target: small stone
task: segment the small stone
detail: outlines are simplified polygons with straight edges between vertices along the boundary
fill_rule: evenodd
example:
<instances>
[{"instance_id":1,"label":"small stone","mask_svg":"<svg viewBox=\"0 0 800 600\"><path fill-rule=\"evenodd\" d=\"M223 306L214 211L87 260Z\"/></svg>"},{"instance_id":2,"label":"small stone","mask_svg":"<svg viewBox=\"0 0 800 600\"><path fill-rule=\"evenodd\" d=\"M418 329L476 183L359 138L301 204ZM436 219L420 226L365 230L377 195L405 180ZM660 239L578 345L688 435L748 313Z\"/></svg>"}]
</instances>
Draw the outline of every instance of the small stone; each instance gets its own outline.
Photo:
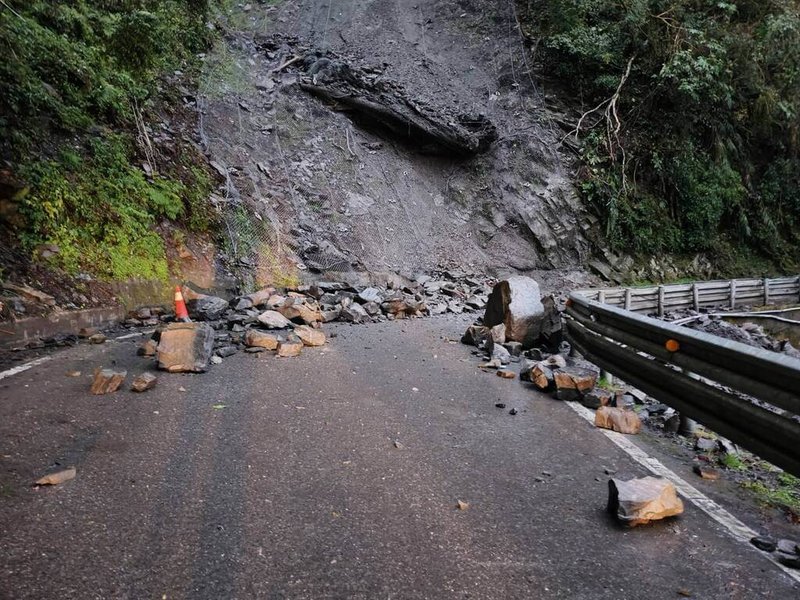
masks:
<instances>
[{"instance_id":1,"label":"small stone","mask_svg":"<svg viewBox=\"0 0 800 600\"><path fill-rule=\"evenodd\" d=\"M612 395L609 391L596 387L582 397L581 402L585 407L595 410L603 406L607 406L611 405Z\"/></svg>"},{"instance_id":2,"label":"small stone","mask_svg":"<svg viewBox=\"0 0 800 600\"><path fill-rule=\"evenodd\" d=\"M258 316L258 322L270 329L281 329L289 327L292 323L282 314L273 310L266 310Z\"/></svg>"},{"instance_id":3,"label":"small stone","mask_svg":"<svg viewBox=\"0 0 800 600\"><path fill-rule=\"evenodd\" d=\"M519 342L507 342L502 345L509 353L512 357L520 357L522 350L522 344Z\"/></svg>"},{"instance_id":4,"label":"small stone","mask_svg":"<svg viewBox=\"0 0 800 600\"><path fill-rule=\"evenodd\" d=\"M321 330L312 328L306 325L296 326L294 332L306 346L323 346L326 342L326 336Z\"/></svg>"},{"instance_id":5,"label":"small stone","mask_svg":"<svg viewBox=\"0 0 800 600\"><path fill-rule=\"evenodd\" d=\"M127 371L115 371L111 369L104 369L98 368L95 372L93 382L90 390L92 394L99 395L116 392L121 386L127 375Z\"/></svg>"},{"instance_id":6,"label":"small stone","mask_svg":"<svg viewBox=\"0 0 800 600\"><path fill-rule=\"evenodd\" d=\"M459 510L464 511L468 509L470 505L468 503L461 500L458 500L456 506Z\"/></svg>"},{"instance_id":7,"label":"small stone","mask_svg":"<svg viewBox=\"0 0 800 600\"><path fill-rule=\"evenodd\" d=\"M223 360L220 356L216 355L215 355L210 358L210 359L211 364L220 365L223 361Z\"/></svg>"},{"instance_id":8,"label":"small stone","mask_svg":"<svg viewBox=\"0 0 800 600\"><path fill-rule=\"evenodd\" d=\"M785 566L795 569L800 569L800 554L794 553L787 553L777 550L775 555L779 562Z\"/></svg>"},{"instance_id":9,"label":"small stone","mask_svg":"<svg viewBox=\"0 0 800 600\"><path fill-rule=\"evenodd\" d=\"M678 496L674 485L665 478L646 477L627 481L615 479L609 480L609 495L607 509L625 524L632 527L669 517L682 514L684 509L683 503Z\"/></svg>"},{"instance_id":10,"label":"small stone","mask_svg":"<svg viewBox=\"0 0 800 600\"><path fill-rule=\"evenodd\" d=\"M105 343L106 339L106 336L101 333L97 333L90 336L89 335L88 341L92 344L101 344Z\"/></svg>"},{"instance_id":11,"label":"small stone","mask_svg":"<svg viewBox=\"0 0 800 600\"><path fill-rule=\"evenodd\" d=\"M57 485L73 479L76 477L76 470L73 466L69 468L47 475L35 481L34 485L40 486L49 485Z\"/></svg>"},{"instance_id":12,"label":"small stone","mask_svg":"<svg viewBox=\"0 0 800 600\"><path fill-rule=\"evenodd\" d=\"M601 406L595 414L595 426L601 428L609 429L626 434L639 434L642 424L638 416L635 412L607 406Z\"/></svg>"},{"instance_id":13,"label":"small stone","mask_svg":"<svg viewBox=\"0 0 800 600\"><path fill-rule=\"evenodd\" d=\"M764 536L756 536L751 539L750 543L760 550L767 552L774 552L777 548L777 543L774 539Z\"/></svg>"},{"instance_id":14,"label":"small stone","mask_svg":"<svg viewBox=\"0 0 800 600\"><path fill-rule=\"evenodd\" d=\"M266 351L266 348L262 347L255 346L253 347L249 347L245 348L245 352L248 353L254 354L259 353Z\"/></svg>"},{"instance_id":15,"label":"small stone","mask_svg":"<svg viewBox=\"0 0 800 600\"><path fill-rule=\"evenodd\" d=\"M75 370L71 371L67 371L65 375L68 377L72 377L74 378L82 376L81 375L81 371Z\"/></svg>"},{"instance_id":16,"label":"small stone","mask_svg":"<svg viewBox=\"0 0 800 600\"><path fill-rule=\"evenodd\" d=\"M238 347L231 345L219 347L216 351L216 355L223 358L228 357L238 352Z\"/></svg>"},{"instance_id":17,"label":"small stone","mask_svg":"<svg viewBox=\"0 0 800 600\"><path fill-rule=\"evenodd\" d=\"M715 481L720 478L720 472L716 469L704 465L696 464L693 468L694 473L706 480Z\"/></svg>"},{"instance_id":18,"label":"small stone","mask_svg":"<svg viewBox=\"0 0 800 600\"><path fill-rule=\"evenodd\" d=\"M147 357L151 357L156 355L158 343L153 338L146 340L141 344L137 350L137 355Z\"/></svg>"},{"instance_id":19,"label":"small stone","mask_svg":"<svg viewBox=\"0 0 800 600\"><path fill-rule=\"evenodd\" d=\"M82 339L86 339L100 332L95 328L89 327L85 327L80 329L78 333L78 337Z\"/></svg>"},{"instance_id":20,"label":"small stone","mask_svg":"<svg viewBox=\"0 0 800 600\"><path fill-rule=\"evenodd\" d=\"M515 415L518 414L518 410L516 408L512 408L509 410L509 414L511 415Z\"/></svg>"},{"instance_id":21,"label":"small stone","mask_svg":"<svg viewBox=\"0 0 800 600\"><path fill-rule=\"evenodd\" d=\"M281 341L281 337L277 335L263 332L249 328L245 333L244 340L245 345L249 347L259 347L268 350L277 350L278 347Z\"/></svg>"},{"instance_id":22,"label":"small stone","mask_svg":"<svg viewBox=\"0 0 800 600\"><path fill-rule=\"evenodd\" d=\"M283 341L279 344L277 353L279 357L292 357L299 356L301 353L304 345L302 341L286 340L288 341Z\"/></svg>"},{"instance_id":23,"label":"small stone","mask_svg":"<svg viewBox=\"0 0 800 600\"><path fill-rule=\"evenodd\" d=\"M517 376L514 372L505 370L498 370L496 374L498 376L502 378L509 379L513 379Z\"/></svg>"},{"instance_id":24,"label":"small stone","mask_svg":"<svg viewBox=\"0 0 800 600\"><path fill-rule=\"evenodd\" d=\"M563 369L567 366L565 358L559 354L555 354L548 357L543 361L546 366L552 369Z\"/></svg>"},{"instance_id":25,"label":"small stone","mask_svg":"<svg viewBox=\"0 0 800 600\"><path fill-rule=\"evenodd\" d=\"M787 539L779 539L776 546L777 551L782 552L789 554L796 554L800 553L800 548L798 548L798 544L796 541Z\"/></svg>"},{"instance_id":26,"label":"small stone","mask_svg":"<svg viewBox=\"0 0 800 600\"><path fill-rule=\"evenodd\" d=\"M137 376L133 381L130 389L134 392L143 392L153 388L157 383L157 378L153 373L146 372Z\"/></svg>"},{"instance_id":27,"label":"small stone","mask_svg":"<svg viewBox=\"0 0 800 600\"><path fill-rule=\"evenodd\" d=\"M506 408L506 404L501 402L499 402L495 404L495 407L502 409Z\"/></svg>"},{"instance_id":28,"label":"small stone","mask_svg":"<svg viewBox=\"0 0 800 600\"><path fill-rule=\"evenodd\" d=\"M695 442L694 448L699 451L708 452L715 451L717 448L717 440L703 437L699 437Z\"/></svg>"}]
</instances>

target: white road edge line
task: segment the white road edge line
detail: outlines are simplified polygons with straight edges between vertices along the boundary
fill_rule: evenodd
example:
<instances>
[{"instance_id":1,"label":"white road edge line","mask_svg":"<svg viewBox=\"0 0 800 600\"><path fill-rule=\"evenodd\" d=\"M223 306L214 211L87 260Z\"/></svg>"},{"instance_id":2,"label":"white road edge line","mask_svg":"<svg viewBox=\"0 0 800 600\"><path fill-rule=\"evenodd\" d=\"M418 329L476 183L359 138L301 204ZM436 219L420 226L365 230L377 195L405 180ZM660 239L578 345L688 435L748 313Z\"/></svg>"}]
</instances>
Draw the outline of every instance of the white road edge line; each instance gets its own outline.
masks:
<instances>
[{"instance_id":1,"label":"white road edge line","mask_svg":"<svg viewBox=\"0 0 800 600\"><path fill-rule=\"evenodd\" d=\"M147 330L124 335L113 338L112 339L116 341L118 340L122 340L146 335L151 334L156 330L151 328L151 330Z\"/></svg>"},{"instance_id":2,"label":"white road edge line","mask_svg":"<svg viewBox=\"0 0 800 600\"><path fill-rule=\"evenodd\" d=\"M620 433L605 429L598 429L634 460L655 474L668 479L673 483L680 494L724 527L733 538L745 544L780 568L783 572L800 584L800 572L789 568L780 563L772 554L760 551L750 543L750 539L759 534L750 528L718 504L682 478L657 459L650 456L643 450ZM566 404L582 417L594 425L595 413L577 402L566 402Z\"/></svg>"},{"instance_id":3,"label":"white road edge line","mask_svg":"<svg viewBox=\"0 0 800 600\"><path fill-rule=\"evenodd\" d=\"M50 360L51 358L50 356L46 356L34 360L27 363L2 372L0 372L0 380L4 379L25 371L31 368L39 365Z\"/></svg>"}]
</instances>

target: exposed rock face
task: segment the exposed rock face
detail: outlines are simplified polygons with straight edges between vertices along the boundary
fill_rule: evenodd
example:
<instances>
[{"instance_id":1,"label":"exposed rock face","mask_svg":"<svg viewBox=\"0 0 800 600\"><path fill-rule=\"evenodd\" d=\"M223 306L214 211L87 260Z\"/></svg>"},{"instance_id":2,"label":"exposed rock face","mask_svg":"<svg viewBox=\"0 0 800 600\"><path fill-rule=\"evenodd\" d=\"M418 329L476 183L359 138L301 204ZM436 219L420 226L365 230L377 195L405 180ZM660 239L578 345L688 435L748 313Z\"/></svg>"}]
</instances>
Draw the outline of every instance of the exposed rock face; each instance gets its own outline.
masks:
<instances>
[{"instance_id":1,"label":"exposed rock face","mask_svg":"<svg viewBox=\"0 0 800 600\"><path fill-rule=\"evenodd\" d=\"M214 331L209 325L202 323L173 323L161 332L160 340L157 349L158 368L172 372L203 372L207 370L214 343Z\"/></svg>"},{"instance_id":2,"label":"exposed rock face","mask_svg":"<svg viewBox=\"0 0 800 600\"><path fill-rule=\"evenodd\" d=\"M607 509L622 522L631 527L681 514L684 509L682 501L678 497L674 485L664 478L645 477L628 481L616 479L609 480L609 495Z\"/></svg>"},{"instance_id":3,"label":"exposed rock face","mask_svg":"<svg viewBox=\"0 0 800 600\"><path fill-rule=\"evenodd\" d=\"M522 276L516 276L497 283L489 297L484 317L484 325L490 327L501 324L505 325L505 340L521 342L525 348L531 347L536 343L541 334L545 310L541 300L540 292L538 283L530 278Z\"/></svg>"},{"instance_id":4,"label":"exposed rock face","mask_svg":"<svg viewBox=\"0 0 800 600\"><path fill-rule=\"evenodd\" d=\"M595 426L602 428L609 429L625 434L638 434L641 430L642 423L637 414L631 410L627 410L619 408L606 406L602 406L596 410L595 419Z\"/></svg>"},{"instance_id":5,"label":"exposed rock face","mask_svg":"<svg viewBox=\"0 0 800 600\"><path fill-rule=\"evenodd\" d=\"M94 374L93 382L90 390L92 394L101 395L115 392L121 387L127 375L127 371L115 371L111 369L97 369Z\"/></svg>"}]
</instances>

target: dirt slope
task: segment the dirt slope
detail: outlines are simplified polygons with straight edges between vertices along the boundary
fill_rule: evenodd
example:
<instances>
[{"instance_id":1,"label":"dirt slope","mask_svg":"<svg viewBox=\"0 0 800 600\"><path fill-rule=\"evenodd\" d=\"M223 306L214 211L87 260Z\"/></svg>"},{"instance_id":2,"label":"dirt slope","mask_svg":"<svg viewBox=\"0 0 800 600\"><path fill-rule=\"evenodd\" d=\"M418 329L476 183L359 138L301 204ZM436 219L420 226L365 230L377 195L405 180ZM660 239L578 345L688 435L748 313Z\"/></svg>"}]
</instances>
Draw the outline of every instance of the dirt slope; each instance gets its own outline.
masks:
<instances>
[{"instance_id":1,"label":"dirt slope","mask_svg":"<svg viewBox=\"0 0 800 600\"><path fill-rule=\"evenodd\" d=\"M554 149L559 133L553 130L529 70L511 2L379 0L306 1L254 4L229 23L225 42L209 55L201 97L201 138L211 159L228 180L225 197L216 200L224 206L231 248L245 266L258 262L263 280L292 265L319 271L416 271L456 265L482 270L577 269L587 256L593 219L585 213L569 181L568 166ZM435 112L483 114L497 127L498 139L486 153L470 158L426 155L391 137L354 123L348 115L303 91L297 82L308 77L301 60L276 71L290 59L317 49L323 56L329 49L339 61L402 88L413 102Z\"/></svg>"}]
</instances>

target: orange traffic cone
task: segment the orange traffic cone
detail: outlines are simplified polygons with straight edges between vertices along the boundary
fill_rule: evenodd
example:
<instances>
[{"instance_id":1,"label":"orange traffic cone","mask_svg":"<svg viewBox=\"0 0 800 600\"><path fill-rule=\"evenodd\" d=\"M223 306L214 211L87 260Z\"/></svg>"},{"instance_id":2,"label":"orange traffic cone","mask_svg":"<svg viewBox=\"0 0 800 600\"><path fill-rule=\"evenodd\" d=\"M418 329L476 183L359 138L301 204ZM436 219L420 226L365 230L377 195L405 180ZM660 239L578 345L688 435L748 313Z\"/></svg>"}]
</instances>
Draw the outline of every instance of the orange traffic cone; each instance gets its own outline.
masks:
<instances>
[{"instance_id":1,"label":"orange traffic cone","mask_svg":"<svg viewBox=\"0 0 800 600\"><path fill-rule=\"evenodd\" d=\"M180 321L189 322L190 320L187 309L180 286L176 285L174 298L176 319Z\"/></svg>"}]
</instances>

